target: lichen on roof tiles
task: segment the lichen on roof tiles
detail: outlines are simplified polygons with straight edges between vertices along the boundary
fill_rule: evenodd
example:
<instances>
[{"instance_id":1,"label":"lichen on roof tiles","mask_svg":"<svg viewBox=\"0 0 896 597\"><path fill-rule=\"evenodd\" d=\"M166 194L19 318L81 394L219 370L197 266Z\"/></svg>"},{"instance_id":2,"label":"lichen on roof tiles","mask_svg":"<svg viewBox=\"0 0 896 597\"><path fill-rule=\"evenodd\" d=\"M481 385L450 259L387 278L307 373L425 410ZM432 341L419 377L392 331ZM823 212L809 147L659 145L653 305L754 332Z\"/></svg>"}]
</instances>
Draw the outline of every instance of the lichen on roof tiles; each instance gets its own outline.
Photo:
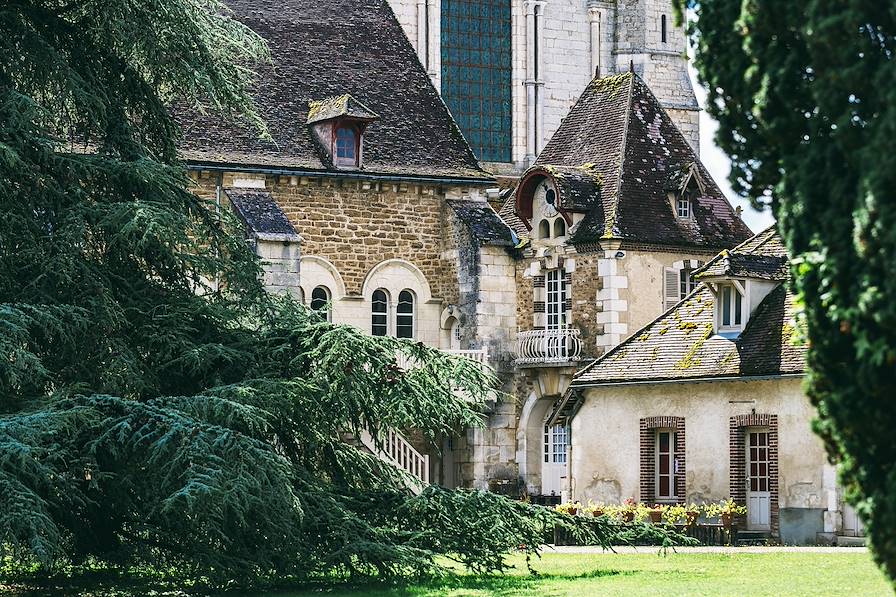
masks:
<instances>
[{"instance_id":1,"label":"lichen on roof tiles","mask_svg":"<svg viewBox=\"0 0 896 597\"><path fill-rule=\"evenodd\" d=\"M308 121L312 103L348 95L367 110L380 116L365 129L363 172L382 175L473 179L488 184L494 179L483 170L433 85L386 0L225 0L235 16L267 41L272 61L254 66L256 81L252 95L272 137L264 140L250 124L223 119L217 114L203 114L182 109L175 112L184 135L179 150L188 163L232 167L259 167L309 171L326 171L331 168L322 159Z\"/></svg>"},{"instance_id":2,"label":"lichen on roof tiles","mask_svg":"<svg viewBox=\"0 0 896 597\"><path fill-rule=\"evenodd\" d=\"M575 375L572 386L577 387L610 383L748 376L769 376L802 373L805 369L805 347L792 343L795 332L794 296L789 292L785 278L767 295L753 313L741 335L734 341L713 335L714 297L709 288L701 282L692 294L602 357L586 366ZM776 234L764 231L725 254L736 257L749 256L787 260L782 244Z\"/></svg>"},{"instance_id":3,"label":"lichen on roof tiles","mask_svg":"<svg viewBox=\"0 0 896 597\"><path fill-rule=\"evenodd\" d=\"M307 124L311 124L340 117L349 117L361 120L374 120L379 118L377 114L347 93L342 95L318 100L309 101Z\"/></svg>"},{"instance_id":4,"label":"lichen on roof tiles","mask_svg":"<svg viewBox=\"0 0 896 597\"><path fill-rule=\"evenodd\" d=\"M655 244L720 248L737 244L753 234L738 217L681 133L643 81L634 73L624 73L591 82L537 159L535 165L547 168L580 168L586 166L601 176L600 196L582 221L570 230L570 243L575 244L595 243L603 239L616 239ZM694 200L693 219L685 222L676 217L668 200L667 191L671 180L684 184L691 173L698 177L703 193Z\"/></svg>"}]
</instances>

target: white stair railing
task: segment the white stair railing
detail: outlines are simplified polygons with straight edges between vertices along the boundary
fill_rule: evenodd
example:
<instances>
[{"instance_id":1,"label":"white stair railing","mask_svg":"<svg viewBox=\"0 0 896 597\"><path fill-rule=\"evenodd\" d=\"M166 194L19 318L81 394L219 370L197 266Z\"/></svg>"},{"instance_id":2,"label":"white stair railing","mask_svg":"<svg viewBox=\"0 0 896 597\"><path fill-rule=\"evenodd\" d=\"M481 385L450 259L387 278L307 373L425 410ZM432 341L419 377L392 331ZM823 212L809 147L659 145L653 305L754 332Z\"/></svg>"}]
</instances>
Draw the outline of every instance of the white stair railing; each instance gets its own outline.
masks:
<instances>
[{"instance_id":1,"label":"white stair railing","mask_svg":"<svg viewBox=\"0 0 896 597\"><path fill-rule=\"evenodd\" d=\"M517 364L560 363L579 360L581 351L580 330L575 328L562 328L559 329L522 331L518 332L517 352Z\"/></svg>"},{"instance_id":2,"label":"white stair railing","mask_svg":"<svg viewBox=\"0 0 896 597\"><path fill-rule=\"evenodd\" d=\"M373 454L408 473L421 483L421 487L411 486L417 494L422 488L430 483L429 464L429 456L421 453L414 448L409 441L396 431L388 430L381 446L377 447L371 435L366 431L362 431L360 440Z\"/></svg>"}]
</instances>

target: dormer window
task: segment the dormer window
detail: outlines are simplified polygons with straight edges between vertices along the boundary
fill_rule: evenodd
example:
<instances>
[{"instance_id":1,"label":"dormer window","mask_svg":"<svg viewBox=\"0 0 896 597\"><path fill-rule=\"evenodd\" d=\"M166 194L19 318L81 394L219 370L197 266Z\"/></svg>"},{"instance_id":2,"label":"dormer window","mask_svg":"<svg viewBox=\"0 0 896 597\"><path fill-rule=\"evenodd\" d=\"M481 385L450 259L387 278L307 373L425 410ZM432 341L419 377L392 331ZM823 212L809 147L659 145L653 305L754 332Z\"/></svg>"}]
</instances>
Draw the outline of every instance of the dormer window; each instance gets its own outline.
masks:
<instances>
[{"instance_id":1,"label":"dormer window","mask_svg":"<svg viewBox=\"0 0 896 597\"><path fill-rule=\"evenodd\" d=\"M678 218L683 219L687 219L691 217L691 203L688 197L684 196L677 199L676 205L676 209Z\"/></svg>"},{"instance_id":2,"label":"dormer window","mask_svg":"<svg viewBox=\"0 0 896 597\"><path fill-rule=\"evenodd\" d=\"M375 113L351 96L345 95L309 102L307 123L312 130L321 148L327 155L327 159L335 168L359 168L363 167L364 149L364 134L368 126L379 118Z\"/></svg>"},{"instance_id":3,"label":"dormer window","mask_svg":"<svg viewBox=\"0 0 896 597\"><path fill-rule=\"evenodd\" d=\"M741 331L744 326L745 317L744 310L745 303L744 298L744 284L736 280L731 281L718 284L718 292L717 296L718 306L717 310L718 328L720 332L732 332Z\"/></svg>"},{"instance_id":4,"label":"dormer window","mask_svg":"<svg viewBox=\"0 0 896 597\"><path fill-rule=\"evenodd\" d=\"M358 136L355 127L351 125L341 125L336 129L335 152L335 161L337 165L358 166Z\"/></svg>"}]
</instances>

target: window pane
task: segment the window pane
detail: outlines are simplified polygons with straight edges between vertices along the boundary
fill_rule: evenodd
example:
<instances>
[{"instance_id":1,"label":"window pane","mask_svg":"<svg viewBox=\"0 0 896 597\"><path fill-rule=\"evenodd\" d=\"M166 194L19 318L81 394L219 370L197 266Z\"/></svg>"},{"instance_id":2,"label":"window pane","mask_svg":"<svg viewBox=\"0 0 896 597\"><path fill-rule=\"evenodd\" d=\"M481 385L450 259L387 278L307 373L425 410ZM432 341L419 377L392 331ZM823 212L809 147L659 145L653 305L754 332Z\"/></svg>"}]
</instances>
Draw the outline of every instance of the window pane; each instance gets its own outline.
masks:
<instances>
[{"instance_id":1,"label":"window pane","mask_svg":"<svg viewBox=\"0 0 896 597\"><path fill-rule=\"evenodd\" d=\"M671 495L670 486L670 477L665 475L659 477L659 486L658 497L668 497Z\"/></svg>"},{"instance_id":2,"label":"window pane","mask_svg":"<svg viewBox=\"0 0 896 597\"><path fill-rule=\"evenodd\" d=\"M739 292L735 292L734 318L736 325L741 325L742 321L742 297Z\"/></svg>"},{"instance_id":3,"label":"window pane","mask_svg":"<svg viewBox=\"0 0 896 597\"><path fill-rule=\"evenodd\" d=\"M660 452L669 452L670 434L666 432L661 432L659 435L659 440Z\"/></svg>"},{"instance_id":4,"label":"window pane","mask_svg":"<svg viewBox=\"0 0 896 597\"><path fill-rule=\"evenodd\" d=\"M410 291L404 290L399 295L399 301L397 306L396 335L400 338L413 338L414 333L414 299L413 295Z\"/></svg>"},{"instance_id":5,"label":"window pane","mask_svg":"<svg viewBox=\"0 0 896 597\"><path fill-rule=\"evenodd\" d=\"M724 286L722 289L722 326L731 326L731 294L732 288L728 286Z\"/></svg>"},{"instance_id":6,"label":"window pane","mask_svg":"<svg viewBox=\"0 0 896 597\"><path fill-rule=\"evenodd\" d=\"M310 305L312 310L318 311L324 309L329 304L329 294L326 288L319 286L312 290L311 304Z\"/></svg>"},{"instance_id":7,"label":"window pane","mask_svg":"<svg viewBox=\"0 0 896 597\"><path fill-rule=\"evenodd\" d=\"M385 292L381 290L376 290L372 296L372 335L377 336L386 336L388 333L388 321L387 317L388 305L388 300Z\"/></svg>"},{"instance_id":8,"label":"window pane","mask_svg":"<svg viewBox=\"0 0 896 597\"><path fill-rule=\"evenodd\" d=\"M337 130L336 149L336 157L346 159L355 159L356 155L356 137L354 129L347 127L341 127Z\"/></svg>"}]
</instances>

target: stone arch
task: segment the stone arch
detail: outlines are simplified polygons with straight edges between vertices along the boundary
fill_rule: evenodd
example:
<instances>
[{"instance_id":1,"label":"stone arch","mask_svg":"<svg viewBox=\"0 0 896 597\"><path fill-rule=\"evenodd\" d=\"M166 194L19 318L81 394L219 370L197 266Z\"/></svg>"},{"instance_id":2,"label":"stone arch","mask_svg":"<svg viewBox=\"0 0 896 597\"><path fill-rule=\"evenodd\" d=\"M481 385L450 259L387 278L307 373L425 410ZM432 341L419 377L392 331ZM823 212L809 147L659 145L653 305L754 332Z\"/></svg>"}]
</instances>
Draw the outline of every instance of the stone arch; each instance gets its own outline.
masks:
<instances>
[{"instance_id":1,"label":"stone arch","mask_svg":"<svg viewBox=\"0 0 896 597\"><path fill-rule=\"evenodd\" d=\"M374 266L367 274L362 284L362 296L369 301L373 292L379 287L388 290L390 295L397 298L399 292L406 289L412 291L421 304L429 301L432 297L430 286L425 276L419 268L410 262L400 259L390 259L381 262Z\"/></svg>"},{"instance_id":2,"label":"stone arch","mask_svg":"<svg viewBox=\"0 0 896 597\"><path fill-rule=\"evenodd\" d=\"M553 401L543 397L536 391L532 390L524 403L521 413L517 430L517 460L520 475L526 484L527 490L530 494L538 494L541 490L541 478L543 459L543 443L544 425Z\"/></svg>"},{"instance_id":3,"label":"stone arch","mask_svg":"<svg viewBox=\"0 0 896 597\"><path fill-rule=\"evenodd\" d=\"M323 257L309 256L301 256L300 265L300 283L304 297L310 299L311 293L315 287L320 286L327 287L334 302L344 297L346 293L345 285L341 275L335 265Z\"/></svg>"}]
</instances>

